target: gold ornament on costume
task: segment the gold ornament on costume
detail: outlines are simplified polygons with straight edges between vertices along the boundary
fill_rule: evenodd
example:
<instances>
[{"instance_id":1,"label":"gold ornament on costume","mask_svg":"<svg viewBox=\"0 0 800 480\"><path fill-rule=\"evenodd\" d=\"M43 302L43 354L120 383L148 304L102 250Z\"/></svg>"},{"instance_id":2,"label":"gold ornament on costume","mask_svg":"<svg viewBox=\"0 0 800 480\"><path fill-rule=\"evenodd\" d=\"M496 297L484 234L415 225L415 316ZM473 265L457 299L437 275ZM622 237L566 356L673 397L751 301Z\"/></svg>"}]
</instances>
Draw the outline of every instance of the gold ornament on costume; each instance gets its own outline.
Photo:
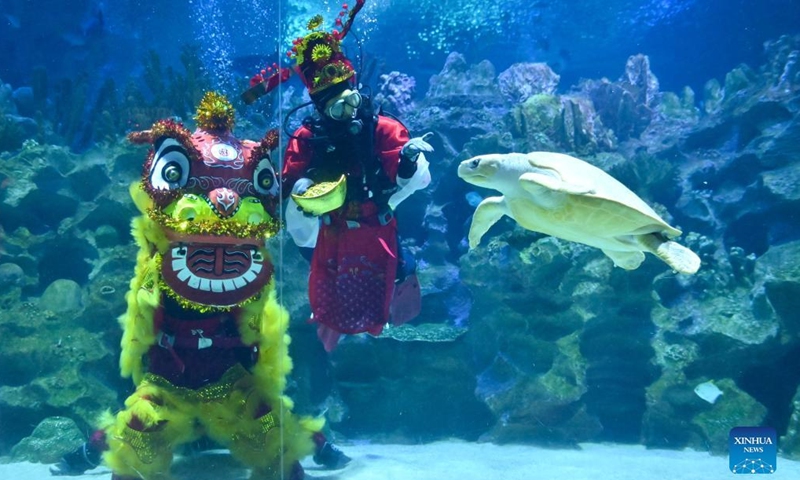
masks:
<instances>
[{"instance_id":1,"label":"gold ornament on costume","mask_svg":"<svg viewBox=\"0 0 800 480\"><path fill-rule=\"evenodd\" d=\"M323 44L318 45L314 46L311 54L311 58L315 63L324 62L328 60L331 56L333 52L332 48L330 46Z\"/></svg>"},{"instance_id":2,"label":"gold ornament on costume","mask_svg":"<svg viewBox=\"0 0 800 480\"><path fill-rule=\"evenodd\" d=\"M232 131L235 123L235 109L225 96L216 92L207 92L199 104L195 118L200 129L210 131Z\"/></svg>"},{"instance_id":3,"label":"gold ornament on costume","mask_svg":"<svg viewBox=\"0 0 800 480\"><path fill-rule=\"evenodd\" d=\"M230 397L237 383L248 376L248 372L239 363L229 370L225 372L218 382L208 384L198 389L191 389L174 385L164 377L150 373L145 374L143 384L150 384L159 387L165 394L179 398L182 401L194 403L206 403L224 400Z\"/></svg>"},{"instance_id":4,"label":"gold ornament on costume","mask_svg":"<svg viewBox=\"0 0 800 480\"><path fill-rule=\"evenodd\" d=\"M314 77L314 92L321 90L335 84L345 81L354 75L354 72L349 64L340 60L329 63L317 71L317 73Z\"/></svg>"},{"instance_id":5,"label":"gold ornament on costume","mask_svg":"<svg viewBox=\"0 0 800 480\"><path fill-rule=\"evenodd\" d=\"M323 22L323 18L321 14L317 14L308 21L307 28L310 32L311 31L315 30L321 26Z\"/></svg>"},{"instance_id":6,"label":"gold ornament on costume","mask_svg":"<svg viewBox=\"0 0 800 480\"><path fill-rule=\"evenodd\" d=\"M270 218L261 223L255 224L226 220L213 221L205 220L188 221L175 218L157 209L150 209L147 213L149 218L160 225L183 235L212 235L245 239L256 238L271 238L281 229L280 221Z\"/></svg>"}]
</instances>

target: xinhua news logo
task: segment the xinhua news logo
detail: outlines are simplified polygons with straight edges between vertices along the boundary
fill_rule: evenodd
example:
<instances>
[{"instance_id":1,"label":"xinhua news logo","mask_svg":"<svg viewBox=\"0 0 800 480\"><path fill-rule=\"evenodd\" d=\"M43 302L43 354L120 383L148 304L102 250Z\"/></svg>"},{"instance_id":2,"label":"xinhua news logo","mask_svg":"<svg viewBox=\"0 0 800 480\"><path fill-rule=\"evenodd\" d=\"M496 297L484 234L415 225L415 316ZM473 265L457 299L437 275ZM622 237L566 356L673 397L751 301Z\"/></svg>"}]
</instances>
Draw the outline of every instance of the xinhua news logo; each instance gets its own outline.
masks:
<instances>
[{"instance_id":1,"label":"xinhua news logo","mask_svg":"<svg viewBox=\"0 0 800 480\"><path fill-rule=\"evenodd\" d=\"M776 471L777 451L777 438L775 429L770 427L734 427L729 434L729 465L733 474L772 474Z\"/></svg>"}]
</instances>

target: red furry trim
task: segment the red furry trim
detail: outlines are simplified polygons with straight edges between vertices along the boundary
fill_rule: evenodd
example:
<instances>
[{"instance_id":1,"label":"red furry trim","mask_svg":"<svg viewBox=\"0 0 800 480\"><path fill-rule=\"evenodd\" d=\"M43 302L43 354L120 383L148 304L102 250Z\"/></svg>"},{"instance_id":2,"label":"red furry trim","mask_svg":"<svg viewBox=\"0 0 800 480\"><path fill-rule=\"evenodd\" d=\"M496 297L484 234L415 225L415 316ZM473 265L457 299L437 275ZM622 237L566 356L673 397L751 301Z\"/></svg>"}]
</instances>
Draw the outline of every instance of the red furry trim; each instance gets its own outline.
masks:
<instances>
[{"instance_id":1,"label":"red furry trim","mask_svg":"<svg viewBox=\"0 0 800 480\"><path fill-rule=\"evenodd\" d=\"M279 142L278 129L275 128L268 131L262 139L259 145L252 150L251 158L257 162L264 158L271 158L270 152L278 146Z\"/></svg>"},{"instance_id":2,"label":"red furry trim","mask_svg":"<svg viewBox=\"0 0 800 480\"><path fill-rule=\"evenodd\" d=\"M131 132L127 135L127 139L134 144L139 144L152 143L153 141L152 134L151 130L145 130L143 131L137 131Z\"/></svg>"}]
</instances>

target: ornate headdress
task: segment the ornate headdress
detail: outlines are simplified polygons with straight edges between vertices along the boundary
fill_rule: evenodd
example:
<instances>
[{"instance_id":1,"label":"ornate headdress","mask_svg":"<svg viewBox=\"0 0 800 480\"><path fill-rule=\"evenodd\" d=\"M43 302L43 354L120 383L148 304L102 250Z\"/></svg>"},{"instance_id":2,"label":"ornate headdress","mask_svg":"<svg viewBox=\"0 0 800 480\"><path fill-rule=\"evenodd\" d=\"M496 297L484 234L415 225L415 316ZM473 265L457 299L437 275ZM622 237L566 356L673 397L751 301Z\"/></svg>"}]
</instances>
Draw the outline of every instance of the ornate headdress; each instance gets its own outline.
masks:
<instances>
[{"instance_id":1,"label":"ornate headdress","mask_svg":"<svg viewBox=\"0 0 800 480\"><path fill-rule=\"evenodd\" d=\"M342 52L341 42L350 30L353 20L364 4L366 0L356 0L356 4L351 10L345 2L335 22L336 27L341 27L341 32L335 28L329 33L320 29L323 21L322 15L316 15L308 22L307 27L310 32L306 36L295 39L292 48L286 55L295 61L294 71L300 75L303 83L311 95L318 93L325 89L349 80L357 74L352 64ZM263 70L250 80L251 87L241 97L247 104L253 103L258 98L268 93L290 77L292 70L274 65L267 70Z\"/></svg>"}]
</instances>

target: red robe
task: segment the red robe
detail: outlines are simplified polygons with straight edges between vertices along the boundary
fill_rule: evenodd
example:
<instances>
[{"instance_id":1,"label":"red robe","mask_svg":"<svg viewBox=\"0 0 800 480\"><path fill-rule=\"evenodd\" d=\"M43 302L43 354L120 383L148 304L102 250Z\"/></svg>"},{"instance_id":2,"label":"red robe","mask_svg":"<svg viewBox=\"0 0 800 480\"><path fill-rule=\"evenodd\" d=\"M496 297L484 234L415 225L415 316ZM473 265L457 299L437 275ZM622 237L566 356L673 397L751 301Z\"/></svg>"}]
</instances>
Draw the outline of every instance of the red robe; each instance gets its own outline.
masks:
<instances>
[{"instance_id":1,"label":"red robe","mask_svg":"<svg viewBox=\"0 0 800 480\"><path fill-rule=\"evenodd\" d=\"M326 222L322 222L311 262L311 271L309 279L309 299L313 315L312 321L338 333L351 334L366 332L377 335L388 321L398 260L397 227L394 217L383 226L379 218L379 206L371 200L360 201L348 200L343 207L330 213ZM409 139L408 131L401 123L387 117L379 116L375 130L373 155L380 160L383 170L390 181L395 185L401 149ZM284 191L289 192L297 180L304 177L311 166L313 150L309 142L302 140L311 137L311 130L301 126L289 141L284 159L283 177ZM348 192L361 187L361 162L355 159L344 168L348 181ZM326 335L323 328L319 330L321 339ZM332 346L324 339L327 348ZM333 344L338 336L334 333Z\"/></svg>"}]
</instances>

